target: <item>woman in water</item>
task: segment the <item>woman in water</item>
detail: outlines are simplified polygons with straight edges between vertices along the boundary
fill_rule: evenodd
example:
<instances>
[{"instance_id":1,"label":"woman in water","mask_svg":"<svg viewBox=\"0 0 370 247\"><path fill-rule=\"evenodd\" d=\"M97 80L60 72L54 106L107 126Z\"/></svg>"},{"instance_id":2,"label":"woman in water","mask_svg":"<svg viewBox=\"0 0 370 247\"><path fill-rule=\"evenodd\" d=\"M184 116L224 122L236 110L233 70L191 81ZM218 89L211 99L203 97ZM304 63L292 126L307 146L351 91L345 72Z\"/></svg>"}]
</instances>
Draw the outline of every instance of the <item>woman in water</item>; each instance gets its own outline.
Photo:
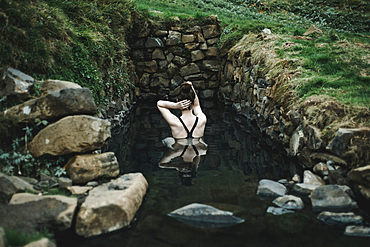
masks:
<instances>
[{"instance_id":1,"label":"woman in water","mask_svg":"<svg viewBox=\"0 0 370 247\"><path fill-rule=\"evenodd\" d=\"M178 170L180 179L183 185L189 186L193 184L192 180L196 175L196 170L200 161L200 156L206 154L207 146L202 139L207 119L206 116L201 109L198 97L193 87L191 82L185 82L180 85L180 94L177 99L177 103L168 101L160 100L157 102L157 106L162 115L169 125L170 126L173 137L166 138L162 141L169 149L160 160L159 165L162 168L174 168ZM180 118L172 113L169 109L180 109L182 113Z\"/></svg>"}]
</instances>

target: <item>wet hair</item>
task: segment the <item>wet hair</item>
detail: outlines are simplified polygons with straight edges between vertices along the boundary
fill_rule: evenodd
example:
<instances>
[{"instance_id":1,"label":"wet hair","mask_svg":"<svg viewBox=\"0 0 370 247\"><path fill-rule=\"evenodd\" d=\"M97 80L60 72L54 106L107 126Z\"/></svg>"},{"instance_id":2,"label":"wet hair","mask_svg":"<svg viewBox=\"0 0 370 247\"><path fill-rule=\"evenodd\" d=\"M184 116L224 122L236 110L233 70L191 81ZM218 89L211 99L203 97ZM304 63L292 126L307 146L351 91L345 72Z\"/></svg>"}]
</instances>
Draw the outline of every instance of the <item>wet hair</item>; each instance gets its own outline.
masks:
<instances>
[{"instance_id":1,"label":"wet hair","mask_svg":"<svg viewBox=\"0 0 370 247\"><path fill-rule=\"evenodd\" d=\"M192 105L193 105L195 98L195 94L193 90L192 89L191 85L185 82L183 82L180 86L180 93L177 98L179 102L180 101L185 100L189 100L191 101L191 105L188 109L190 110Z\"/></svg>"}]
</instances>

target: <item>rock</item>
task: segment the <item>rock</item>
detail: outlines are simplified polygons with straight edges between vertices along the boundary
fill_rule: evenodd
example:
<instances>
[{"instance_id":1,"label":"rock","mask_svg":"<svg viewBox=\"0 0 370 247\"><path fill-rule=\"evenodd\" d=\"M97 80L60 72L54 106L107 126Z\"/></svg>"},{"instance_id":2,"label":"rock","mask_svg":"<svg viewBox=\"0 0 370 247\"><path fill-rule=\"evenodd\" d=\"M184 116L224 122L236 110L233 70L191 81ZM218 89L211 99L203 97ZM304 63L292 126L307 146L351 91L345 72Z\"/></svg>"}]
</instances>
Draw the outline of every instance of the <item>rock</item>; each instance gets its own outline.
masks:
<instances>
[{"instance_id":1,"label":"rock","mask_svg":"<svg viewBox=\"0 0 370 247\"><path fill-rule=\"evenodd\" d=\"M93 189L93 187L87 186L68 186L67 189L68 190L74 195L83 195L85 194L92 189Z\"/></svg>"},{"instance_id":2,"label":"rock","mask_svg":"<svg viewBox=\"0 0 370 247\"><path fill-rule=\"evenodd\" d=\"M199 48L201 51L205 51L208 50L208 47L206 43L201 43L199 47Z\"/></svg>"},{"instance_id":3,"label":"rock","mask_svg":"<svg viewBox=\"0 0 370 247\"><path fill-rule=\"evenodd\" d=\"M152 61L141 62L137 63L138 70L141 71L147 72L149 73L153 73L157 72L158 68L158 62L157 64L156 60L152 60Z\"/></svg>"},{"instance_id":4,"label":"rock","mask_svg":"<svg viewBox=\"0 0 370 247\"><path fill-rule=\"evenodd\" d=\"M363 135L367 133L370 133L370 129L369 128L365 128L349 129L339 128L335 135L335 136L326 148L336 155L343 157L343 156L348 149L348 145L349 145L351 140L354 135Z\"/></svg>"},{"instance_id":5,"label":"rock","mask_svg":"<svg viewBox=\"0 0 370 247\"><path fill-rule=\"evenodd\" d=\"M298 111L289 111L287 114L290 120L293 124L295 127L299 125L301 123L301 119L302 117Z\"/></svg>"},{"instance_id":6,"label":"rock","mask_svg":"<svg viewBox=\"0 0 370 247\"><path fill-rule=\"evenodd\" d=\"M294 181L296 183L301 183L301 177L297 174L296 174L292 177L292 181Z\"/></svg>"},{"instance_id":7,"label":"rock","mask_svg":"<svg viewBox=\"0 0 370 247\"><path fill-rule=\"evenodd\" d=\"M366 226L347 226L345 229L344 234L350 236L366 237L370 237L370 227Z\"/></svg>"},{"instance_id":8,"label":"rock","mask_svg":"<svg viewBox=\"0 0 370 247\"><path fill-rule=\"evenodd\" d=\"M169 31L169 33L168 37L166 41L166 45L168 46L172 46L180 44L182 40L181 37L181 33L176 31Z\"/></svg>"},{"instance_id":9,"label":"rock","mask_svg":"<svg viewBox=\"0 0 370 247\"><path fill-rule=\"evenodd\" d=\"M187 43L189 44L185 44L185 48L189 50L194 50L198 48L199 47L199 43Z\"/></svg>"},{"instance_id":10,"label":"rock","mask_svg":"<svg viewBox=\"0 0 370 247\"><path fill-rule=\"evenodd\" d=\"M170 88L173 89L174 89L180 85L183 81L182 77L178 76L175 76L171 81Z\"/></svg>"},{"instance_id":11,"label":"rock","mask_svg":"<svg viewBox=\"0 0 370 247\"><path fill-rule=\"evenodd\" d=\"M153 51L152 55L152 59L164 59L166 58L164 54L162 49L157 48Z\"/></svg>"},{"instance_id":12,"label":"rock","mask_svg":"<svg viewBox=\"0 0 370 247\"><path fill-rule=\"evenodd\" d=\"M306 143L307 147L312 150L317 150L321 148L322 146L321 133L319 129L313 126L309 125L303 128L304 133L307 138Z\"/></svg>"},{"instance_id":13,"label":"rock","mask_svg":"<svg viewBox=\"0 0 370 247\"><path fill-rule=\"evenodd\" d=\"M140 206L146 191L148 185L146 180L141 173L133 173L129 174L126 174L108 183L103 184L90 191L77 216L76 223L76 233L81 236L88 237L99 235L117 230L129 225L133 219L137 211Z\"/></svg>"},{"instance_id":14,"label":"rock","mask_svg":"<svg viewBox=\"0 0 370 247\"><path fill-rule=\"evenodd\" d=\"M352 170L348 173L348 177L353 181L357 183L366 187L370 187L370 165L367 166L356 168Z\"/></svg>"},{"instance_id":15,"label":"rock","mask_svg":"<svg viewBox=\"0 0 370 247\"><path fill-rule=\"evenodd\" d=\"M73 183L85 183L104 176L107 177L117 177L119 174L119 165L114 153L112 152L105 153L99 154L94 154L78 155L70 159L66 165L65 168L70 178L72 179Z\"/></svg>"},{"instance_id":16,"label":"rock","mask_svg":"<svg viewBox=\"0 0 370 247\"><path fill-rule=\"evenodd\" d=\"M259 185L257 190L257 194L259 197L266 198L275 198L284 196L287 192L287 190L285 186L277 182L271 180L265 179L263 179L259 181Z\"/></svg>"},{"instance_id":17,"label":"rock","mask_svg":"<svg viewBox=\"0 0 370 247\"><path fill-rule=\"evenodd\" d=\"M244 222L244 220L233 216L231 212L220 210L208 205L193 203L188 205L174 211L168 214L168 216L172 217L184 223L197 227L204 228L208 228L227 227L232 226L236 224Z\"/></svg>"},{"instance_id":18,"label":"rock","mask_svg":"<svg viewBox=\"0 0 370 247\"><path fill-rule=\"evenodd\" d=\"M266 34L271 34L271 30L266 28L261 31Z\"/></svg>"},{"instance_id":19,"label":"rock","mask_svg":"<svg viewBox=\"0 0 370 247\"><path fill-rule=\"evenodd\" d=\"M169 52L179 56L182 56L184 52L184 49L181 47L177 46L173 46L168 49Z\"/></svg>"},{"instance_id":20,"label":"rock","mask_svg":"<svg viewBox=\"0 0 370 247\"><path fill-rule=\"evenodd\" d=\"M344 170L339 166L332 166L328 164L331 162L327 162L328 171L328 175L329 181L331 184L348 185L349 187L349 180L346 176L347 174L346 170Z\"/></svg>"},{"instance_id":21,"label":"rock","mask_svg":"<svg viewBox=\"0 0 370 247\"><path fill-rule=\"evenodd\" d=\"M33 78L25 74L18 70L11 68L3 68L0 72L0 96L1 98L6 96L9 97L13 97L20 100L24 100L30 97L29 91L35 82Z\"/></svg>"},{"instance_id":22,"label":"rock","mask_svg":"<svg viewBox=\"0 0 370 247\"><path fill-rule=\"evenodd\" d=\"M110 121L84 115L79 115L77 116L69 116L62 119L55 123L49 125L38 133L29 144L29 152L35 157L39 157L46 154L56 156L74 153L84 153L100 149L105 146L106 146L111 136L110 129Z\"/></svg>"},{"instance_id":23,"label":"rock","mask_svg":"<svg viewBox=\"0 0 370 247\"><path fill-rule=\"evenodd\" d=\"M206 56L210 56L213 57L218 55L218 52L217 47L209 47L206 52Z\"/></svg>"},{"instance_id":24,"label":"rock","mask_svg":"<svg viewBox=\"0 0 370 247\"><path fill-rule=\"evenodd\" d=\"M206 88L205 81L201 80L202 81L194 81L192 82L194 86L194 88L198 89L202 89L204 90ZM212 98L213 96L213 92L211 96ZM184 79L187 80L189 79ZM205 95L204 93L203 95Z\"/></svg>"},{"instance_id":25,"label":"rock","mask_svg":"<svg viewBox=\"0 0 370 247\"><path fill-rule=\"evenodd\" d=\"M313 171L318 174L322 176L327 176L328 174L328 168L326 164L326 163L321 162L317 164L313 167Z\"/></svg>"},{"instance_id":26,"label":"rock","mask_svg":"<svg viewBox=\"0 0 370 247\"><path fill-rule=\"evenodd\" d=\"M205 90L200 92L199 94L199 98L204 99L209 99L213 98L214 94L215 91L211 89L207 89Z\"/></svg>"},{"instance_id":27,"label":"rock","mask_svg":"<svg viewBox=\"0 0 370 247\"><path fill-rule=\"evenodd\" d=\"M317 218L321 220L327 224L332 225L346 226L347 225L361 225L363 220L364 219L360 216L355 215L353 212L343 213L337 213L324 211L320 213L317 217Z\"/></svg>"},{"instance_id":28,"label":"rock","mask_svg":"<svg viewBox=\"0 0 370 247\"><path fill-rule=\"evenodd\" d=\"M215 60L203 60L202 62L205 69L207 69L213 71L218 72L220 67L220 62Z\"/></svg>"},{"instance_id":29,"label":"rock","mask_svg":"<svg viewBox=\"0 0 370 247\"><path fill-rule=\"evenodd\" d=\"M153 34L156 36L167 36L168 35L168 31L164 30L158 30Z\"/></svg>"},{"instance_id":30,"label":"rock","mask_svg":"<svg viewBox=\"0 0 370 247\"><path fill-rule=\"evenodd\" d=\"M15 177L19 178L28 183L32 185L35 185L38 181L37 179L33 178L26 177L20 176L15 176Z\"/></svg>"},{"instance_id":31,"label":"rock","mask_svg":"<svg viewBox=\"0 0 370 247\"><path fill-rule=\"evenodd\" d=\"M145 47L148 48L157 48L164 47L164 45L161 39L160 38L150 37L149 37L145 43Z\"/></svg>"},{"instance_id":32,"label":"rock","mask_svg":"<svg viewBox=\"0 0 370 247\"><path fill-rule=\"evenodd\" d=\"M177 77L179 76L175 76L178 72L179 71L178 66L177 67L174 63L170 63L168 67L167 72L170 78Z\"/></svg>"},{"instance_id":33,"label":"rock","mask_svg":"<svg viewBox=\"0 0 370 247\"><path fill-rule=\"evenodd\" d=\"M175 56L173 60L172 61L173 63L179 66L183 66L186 65L187 61L187 59L179 56Z\"/></svg>"},{"instance_id":34,"label":"rock","mask_svg":"<svg viewBox=\"0 0 370 247\"><path fill-rule=\"evenodd\" d=\"M37 241L32 242L24 246L25 247L56 247L56 245L48 239L47 238L43 238Z\"/></svg>"},{"instance_id":35,"label":"rock","mask_svg":"<svg viewBox=\"0 0 370 247\"><path fill-rule=\"evenodd\" d=\"M310 157L314 160L319 159L317 160L324 161L333 161L334 163L342 165L347 166L347 162L344 160L334 155L326 153L312 153Z\"/></svg>"},{"instance_id":36,"label":"rock","mask_svg":"<svg viewBox=\"0 0 370 247\"><path fill-rule=\"evenodd\" d=\"M9 176L2 173L0 173L0 203L5 203L9 201L10 197L16 193L23 192L27 189L28 190L32 192L36 193L36 190L34 190L33 186L27 182L15 176Z\"/></svg>"},{"instance_id":37,"label":"rock","mask_svg":"<svg viewBox=\"0 0 370 247\"><path fill-rule=\"evenodd\" d=\"M301 183L297 183L293 185L293 191L299 194L304 195L308 195L317 188L321 186L319 185L311 184Z\"/></svg>"},{"instance_id":38,"label":"rock","mask_svg":"<svg viewBox=\"0 0 370 247\"><path fill-rule=\"evenodd\" d=\"M204 53L200 50L194 50L196 51L192 51L191 54L191 58L193 62L201 60L205 57Z\"/></svg>"},{"instance_id":39,"label":"rock","mask_svg":"<svg viewBox=\"0 0 370 247\"><path fill-rule=\"evenodd\" d=\"M211 46L218 43L219 39L220 38L212 38L207 40L207 44Z\"/></svg>"},{"instance_id":40,"label":"rock","mask_svg":"<svg viewBox=\"0 0 370 247\"><path fill-rule=\"evenodd\" d=\"M195 74L200 73L200 68L194 63L190 63L189 65L185 66L180 69L180 73L182 77L187 76L191 74Z\"/></svg>"},{"instance_id":41,"label":"rock","mask_svg":"<svg viewBox=\"0 0 370 247\"><path fill-rule=\"evenodd\" d=\"M72 180L69 178L63 177L59 177L61 178L58 178L59 187L63 188L67 188L68 186L72 186Z\"/></svg>"},{"instance_id":42,"label":"rock","mask_svg":"<svg viewBox=\"0 0 370 247\"><path fill-rule=\"evenodd\" d=\"M363 186L359 185L358 186L358 187L360 191L360 192L365 199L370 200L370 188L368 187Z\"/></svg>"},{"instance_id":43,"label":"rock","mask_svg":"<svg viewBox=\"0 0 370 247\"><path fill-rule=\"evenodd\" d=\"M271 206L269 208L268 206L267 213L272 213L274 215L282 215L288 213L294 213L294 211L284 208L279 208Z\"/></svg>"},{"instance_id":44,"label":"rock","mask_svg":"<svg viewBox=\"0 0 370 247\"><path fill-rule=\"evenodd\" d=\"M303 183L309 184L324 185L325 185L325 181L320 177L308 170L305 170L304 172L304 176Z\"/></svg>"},{"instance_id":45,"label":"rock","mask_svg":"<svg viewBox=\"0 0 370 247\"><path fill-rule=\"evenodd\" d=\"M321 34L323 33L322 30L321 30L313 25L309 26L311 27L302 35L306 35L305 36L309 35L313 33Z\"/></svg>"},{"instance_id":46,"label":"rock","mask_svg":"<svg viewBox=\"0 0 370 247\"><path fill-rule=\"evenodd\" d=\"M96 106L92 97L90 90L86 88L78 89L64 89L60 91L54 91L49 93L45 96L27 101L21 104L12 107L2 113L7 119L30 123L34 123L35 119L37 118L41 120L52 120L61 118L70 115L81 114L94 115L96 112Z\"/></svg>"},{"instance_id":47,"label":"rock","mask_svg":"<svg viewBox=\"0 0 370 247\"><path fill-rule=\"evenodd\" d=\"M195 36L193 35L183 35L182 38L182 43L189 43L194 42L195 38Z\"/></svg>"},{"instance_id":48,"label":"rock","mask_svg":"<svg viewBox=\"0 0 370 247\"><path fill-rule=\"evenodd\" d=\"M273 202L276 205L280 207L285 209L296 210L302 209L304 206L304 204L301 198L291 195L284 195L286 196L276 198Z\"/></svg>"},{"instance_id":49,"label":"rock","mask_svg":"<svg viewBox=\"0 0 370 247\"><path fill-rule=\"evenodd\" d=\"M9 204L10 205L0 205L0 217L2 226L8 228L26 232L26 233L33 234L44 228L49 229L53 229L64 230L71 227L72 221L77 205L77 198L67 197L58 195L46 196L42 196L25 193L14 194Z\"/></svg>"},{"instance_id":50,"label":"rock","mask_svg":"<svg viewBox=\"0 0 370 247\"><path fill-rule=\"evenodd\" d=\"M207 25L202 27L203 35L205 39L208 39L220 36L221 34L221 33L217 25Z\"/></svg>"},{"instance_id":51,"label":"rock","mask_svg":"<svg viewBox=\"0 0 370 247\"><path fill-rule=\"evenodd\" d=\"M89 182L85 185L91 187L95 187L99 185L100 184L96 181L93 181Z\"/></svg>"},{"instance_id":52,"label":"rock","mask_svg":"<svg viewBox=\"0 0 370 247\"><path fill-rule=\"evenodd\" d=\"M142 87L148 87L150 83L150 74L148 73L143 73L143 74L139 81L139 86Z\"/></svg>"},{"instance_id":53,"label":"rock","mask_svg":"<svg viewBox=\"0 0 370 247\"><path fill-rule=\"evenodd\" d=\"M340 185L325 185L319 187L314 190L311 194L312 207L313 211L320 211L343 212L347 212L353 209L358 208L357 204L351 197L348 193L353 193L348 186Z\"/></svg>"},{"instance_id":54,"label":"rock","mask_svg":"<svg viewBox=\"0 0 370 247\"><path fill-rule=\"evenodd\" d=\"M303 131L302 131L300 127L297 127L297 128L294 132L292 136L290 141L289 152L292 156L296 156L298 152L303 146L305 140Z\"/></svg>"},{"instance_id":55,"label":"rock","mask_svg":"<svg viewBox=\"0 0 370 247\"><path fill-rule=\"evenodd\" d=\"M41 92L41 94L46 94L50 92L56 91L60 91L64 89L72 88L76 89L80 89L83 88L79 85L75 83L67 81L55 80L49 80L51 79L44 81L40 90Z\"/></svg>"}]
</instances>

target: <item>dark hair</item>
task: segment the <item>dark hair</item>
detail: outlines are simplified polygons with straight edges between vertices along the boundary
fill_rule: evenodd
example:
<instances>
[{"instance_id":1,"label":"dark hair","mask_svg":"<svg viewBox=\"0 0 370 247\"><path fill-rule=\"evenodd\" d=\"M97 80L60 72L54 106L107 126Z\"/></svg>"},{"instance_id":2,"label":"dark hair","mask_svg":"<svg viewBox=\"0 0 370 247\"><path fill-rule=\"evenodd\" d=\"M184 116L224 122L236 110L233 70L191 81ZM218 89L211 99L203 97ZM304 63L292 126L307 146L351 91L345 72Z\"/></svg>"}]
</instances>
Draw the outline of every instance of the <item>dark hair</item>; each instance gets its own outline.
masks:
<instances>
[{"instance_id":1,"label":"dark hair","mask_svg":"<svg viewBox=\"0 0 370 247\"><path fill-rule=\"evenodd\" d=\"M190 100L192 103L190 107L187 109L191 109L191 107L194 102L195 98L195 94L193 90L192 89L191 85L185 82L183 82L180 86L180 93L177 98L179 102L180 101L185 100Z\"/></svg>"}]
</instances>

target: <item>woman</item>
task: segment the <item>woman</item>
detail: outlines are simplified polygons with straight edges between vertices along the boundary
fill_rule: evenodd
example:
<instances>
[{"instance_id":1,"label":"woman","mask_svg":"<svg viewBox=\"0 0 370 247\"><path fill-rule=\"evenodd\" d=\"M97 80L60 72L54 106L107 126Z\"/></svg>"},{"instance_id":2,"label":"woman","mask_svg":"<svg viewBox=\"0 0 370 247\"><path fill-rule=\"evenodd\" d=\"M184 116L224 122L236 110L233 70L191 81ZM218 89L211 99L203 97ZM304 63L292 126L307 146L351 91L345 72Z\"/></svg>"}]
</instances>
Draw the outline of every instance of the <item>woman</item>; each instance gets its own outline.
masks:
<instances>
[{"instance_id":1,"label":"woman","mask_svg":"<svg viewBox=\"0 0 370 247\"><path fill-rule=\"evenodd\" d=\"M180 85L180 94L177 99L177 103L169 101L161 100L157 101L157 106L162 115L169 125L170 126L173 138L178 139L194 138L197 139L201 138L204 134L204 131L207 119L200 106L199 100L197 95L191 82L187 81ZM177 117L176 115L172 114L169 109L180 109L182 113L181 117Z\"/></svg>"}]
</instances>

